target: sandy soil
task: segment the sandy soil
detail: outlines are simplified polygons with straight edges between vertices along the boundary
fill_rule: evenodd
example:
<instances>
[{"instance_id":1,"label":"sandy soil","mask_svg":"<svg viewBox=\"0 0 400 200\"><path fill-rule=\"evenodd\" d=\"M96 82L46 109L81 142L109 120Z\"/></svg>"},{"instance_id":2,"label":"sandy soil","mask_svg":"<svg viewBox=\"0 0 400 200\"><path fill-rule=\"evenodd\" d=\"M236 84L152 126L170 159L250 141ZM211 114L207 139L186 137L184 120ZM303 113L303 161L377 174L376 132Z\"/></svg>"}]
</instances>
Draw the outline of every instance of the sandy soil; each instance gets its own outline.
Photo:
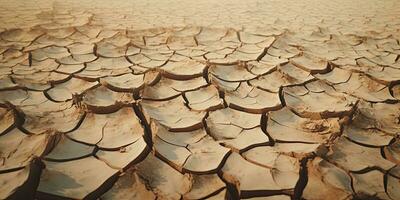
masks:
<instances>
[{"instance_id":1,"label":"sandy soil","mask_svg":"<svg viewBox=\"0 0 400 200\"><path fill-rule=\"evenodd\" d=\"M0 0L0 199L135 199L139 200L250 199L256 200L321 199L400 199L400 0L365 0L361 1L339 0L324 1L320 0L289 1L267 0L230 1L192 0L92 0L88 1Z\"/></svg>"}]
</instances>

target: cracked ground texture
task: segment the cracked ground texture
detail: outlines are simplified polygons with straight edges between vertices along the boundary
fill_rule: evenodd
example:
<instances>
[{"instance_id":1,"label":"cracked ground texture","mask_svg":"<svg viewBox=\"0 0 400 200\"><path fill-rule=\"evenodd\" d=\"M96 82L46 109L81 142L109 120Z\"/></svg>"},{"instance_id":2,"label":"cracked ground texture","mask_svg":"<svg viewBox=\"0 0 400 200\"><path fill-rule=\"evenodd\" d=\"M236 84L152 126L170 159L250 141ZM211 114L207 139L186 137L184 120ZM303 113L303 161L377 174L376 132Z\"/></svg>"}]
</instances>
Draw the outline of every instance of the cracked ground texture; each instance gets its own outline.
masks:
<instances>
[{"instance_id":1,"label":"cracked ground texture","mask_svg":"<svg viewBox=\"0 0 400 200\"><path fill-rule=\"evenodd\" d=\"M293 199L321 200L326 199L400 199L400 0L330 0L279 1L275 0L220 1L202 0L89 0L85 1L17 0L0 0L0 199L102 199L173 200L220 199L286 200Z\"/></svg>"}]
</instances>

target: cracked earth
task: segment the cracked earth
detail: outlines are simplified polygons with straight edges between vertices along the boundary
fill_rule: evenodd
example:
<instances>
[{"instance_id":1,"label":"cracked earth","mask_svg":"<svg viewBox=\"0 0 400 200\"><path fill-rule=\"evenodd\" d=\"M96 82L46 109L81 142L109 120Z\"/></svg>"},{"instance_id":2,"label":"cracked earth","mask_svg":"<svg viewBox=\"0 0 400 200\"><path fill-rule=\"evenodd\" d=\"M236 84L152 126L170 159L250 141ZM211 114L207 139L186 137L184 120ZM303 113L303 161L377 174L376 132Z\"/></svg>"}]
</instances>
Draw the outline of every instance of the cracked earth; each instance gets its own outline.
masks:
<instances>
[{"instance_id":1,"label":"cracked earth","mask_svg":"<svg viewBox=\"0 0 400 200\"><path fill-rule=\"evenodd\" d=\"M245 1L177 0L166 1L152 0L23 1L0 0L0 199L93 199L110 200L114 199L161 200L230 199L275 200L400 199L400 1L383 1L315 0L294 1L254 0Z\"/></svg>"}]
</instances>

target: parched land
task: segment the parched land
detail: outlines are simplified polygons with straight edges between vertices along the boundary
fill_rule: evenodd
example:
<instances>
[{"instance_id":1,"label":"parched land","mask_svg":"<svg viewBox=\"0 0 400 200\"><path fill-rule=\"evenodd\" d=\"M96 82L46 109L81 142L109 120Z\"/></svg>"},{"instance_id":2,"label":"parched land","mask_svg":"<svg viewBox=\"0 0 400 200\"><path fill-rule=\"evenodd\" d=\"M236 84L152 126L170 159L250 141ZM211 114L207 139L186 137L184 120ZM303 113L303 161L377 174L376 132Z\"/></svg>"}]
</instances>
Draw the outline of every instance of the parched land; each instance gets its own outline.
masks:
<instances>
[{"instance_id":1,"label":"parched land","mask_svg":"<svg viewBox=\"0 0 400 200\"><path fill-rule=\"evenodd\" d=\"M303 0L299 1L250 0L246 1L176 0L94 0L44 1L0 0L0 199L35 200L61 199L142 200L215 200L230 199L275 200L400 199L400 1Z\"/></svg>"}]
</instances>

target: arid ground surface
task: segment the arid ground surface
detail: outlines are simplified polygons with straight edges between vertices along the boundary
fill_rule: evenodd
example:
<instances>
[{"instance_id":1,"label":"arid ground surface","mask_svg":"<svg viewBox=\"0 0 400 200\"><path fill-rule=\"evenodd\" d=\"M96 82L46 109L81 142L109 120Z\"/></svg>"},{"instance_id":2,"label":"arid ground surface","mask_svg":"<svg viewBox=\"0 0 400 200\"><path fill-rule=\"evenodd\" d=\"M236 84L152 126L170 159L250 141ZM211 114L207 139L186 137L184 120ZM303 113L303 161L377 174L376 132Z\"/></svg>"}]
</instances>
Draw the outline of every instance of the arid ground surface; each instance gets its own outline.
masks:
<instances>
[{"instance_id":1,"label":"arid ground surface","mask_svg":"<svg viewBox=\"0 0 400 200\"><path fill-rule=\"evenodd\" d=\"M300 1L256 0L68 0L64 1L36 0L0 0L0 199L103 199L172 200L223 199L283 200L294 199L320 200L331 199L400 199L400 0L304 0Z\"/></svg>"}]
</instances>

